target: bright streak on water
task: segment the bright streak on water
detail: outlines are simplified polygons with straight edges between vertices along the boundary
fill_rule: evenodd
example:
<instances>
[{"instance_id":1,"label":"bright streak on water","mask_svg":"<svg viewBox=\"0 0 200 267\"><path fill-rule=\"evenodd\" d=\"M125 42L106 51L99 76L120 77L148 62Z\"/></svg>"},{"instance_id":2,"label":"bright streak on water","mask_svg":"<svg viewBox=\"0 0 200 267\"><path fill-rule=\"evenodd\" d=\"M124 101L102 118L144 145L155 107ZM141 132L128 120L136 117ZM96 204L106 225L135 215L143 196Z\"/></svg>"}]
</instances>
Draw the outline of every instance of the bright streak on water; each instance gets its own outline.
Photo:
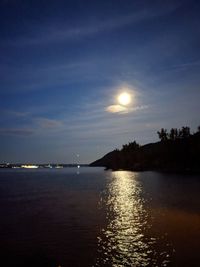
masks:
<instances>
[{"instance_id":1,"label":"bright streak on water","mask_svg":"<svg viewBox=\"0 0 200 267\"><path fill-rule=\"evenodd\" d=\"M104 202L101 204L106 206L108 224L106 228L102 230L102 235L98 238L99 242L99 253L100 255L95 266L110 266L114 267L131 266L157 266L156 254L153 248L156 242L156 238L147 236L145 236L145 229L150 227L148 224L148 214L144 207L144 200L141 196L141 187L140 183L137 179L137 174L123 171L112 172L112 177L105 193ZM163 259L159 266L166 266L169 262L169 255L163 251Z\"/></svg>"}]
</instances>

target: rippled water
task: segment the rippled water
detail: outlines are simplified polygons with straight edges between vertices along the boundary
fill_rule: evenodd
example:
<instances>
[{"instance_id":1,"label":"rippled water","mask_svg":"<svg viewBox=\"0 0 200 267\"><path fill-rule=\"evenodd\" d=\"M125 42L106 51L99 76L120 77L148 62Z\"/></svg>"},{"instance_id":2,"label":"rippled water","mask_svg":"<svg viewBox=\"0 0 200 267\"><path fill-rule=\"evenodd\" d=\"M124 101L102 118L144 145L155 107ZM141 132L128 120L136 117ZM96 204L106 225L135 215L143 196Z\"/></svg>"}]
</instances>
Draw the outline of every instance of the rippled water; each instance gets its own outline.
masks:
<instances>
[{"instance_id":1,"label":"rippled water","mask_svg":"<svg viewBox=\"0 0 200 267\"><path fill-rule=\"evenodd\" d=\"M166 174L151 172L138 173L123 171L104 171L100 168L83 168L78 172L73 168L55 170L0 170L0 210L1 214L0 227L0 249L2 266L75 266L91 267L154 266L200 266L199 248L200 232L200 177Z\"/></svg>"},{"instance_id":2,"label":"rippled water","mask_svg":"<svg viewBox=\"0 0 200 267\"><path fill-rule=\"evenodd\" d=\"M162 257L160 257L155 249L155 244L160 241L153 236L155 235L149 236L147 233L151 226L149 223L149 215L145 207L145 198L141 195L142 191L141 183L138 181L139 175L135 173L118 171L111 174L112 177L110 181L107 185L107 189L104 191L104 195L102 199L102 206L106 206L108 224L106 228L102 230L101 236L99 238L99 247L100 257L98 258L96 266L101 266L106 265L115 267L124 266L158 266L166 266L170 261L171 256L169 251L168 244L163 249L160 254L162 253Z\"/></svg>"}]
</instances>

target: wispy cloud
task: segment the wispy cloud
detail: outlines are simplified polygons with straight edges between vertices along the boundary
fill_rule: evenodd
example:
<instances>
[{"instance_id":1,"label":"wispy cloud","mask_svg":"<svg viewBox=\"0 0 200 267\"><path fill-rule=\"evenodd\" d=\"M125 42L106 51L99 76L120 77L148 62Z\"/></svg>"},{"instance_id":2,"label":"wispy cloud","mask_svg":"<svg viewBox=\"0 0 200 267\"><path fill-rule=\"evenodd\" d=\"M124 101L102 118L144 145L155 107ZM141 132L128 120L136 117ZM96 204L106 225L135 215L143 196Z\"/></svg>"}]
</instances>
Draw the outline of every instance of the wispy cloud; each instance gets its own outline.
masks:
<instances>
[{"instance_id":1,"label":"wispy cloud","mask_svg":"<svg viewBox=\"0 0 200 267\"><path fill-rule=\"evenodd\" d=\"M41 128L48 129L56 129L64 124L61 121L52 119L42 118L36 118L35 121Z\"/></svg>"},{"instance_id":2,"label":"wispy cloud","mask_svg":"<svg viewBox=\"0 0 200 267\"><path fill-rule=\"evenodd\" d=\"M149 106L147 105L141 105L139 106L134 107L133 106L132 111L139 111L144 110L149 108Z\"/></svg>"},{"instance_id":3,"label":"wispy cloud","mask_svg":"<svg viewBox=\"0 0 200 267\"><path fill-rule=\"evenodd\" d=\"M128 108L120 105L111 105L107 107L106 106L106 111L112 113L127 113L128 112Z\"/></svg>"},{"instance_id":4,"label":"wispy cloud","mask_svg":"<svg viewBox=\"0 0 200 267\"><path fill-rule=\"evenodd\" d=\"M102 63L100 59L90 61L85 59L79 60L73 62L61 63L55 63L51 64L49 63L43 64L39 63L34 65L26 64L23 66L12 66L8 69L4 70L2 64L2 72L0 72L0 77L2 85L5 87L4 92L22 92L40 90L44 90L47 88L52 88L69 85L73 83L80 83L80 81L88 81L88 82L105 79L106 75L106 70L103 71ZM79 79L76 78L79 77Z\"/></svg>"},{"instance_id":5,"label":"wispy cloud","mask_svg":"<svg viewBox=\"0 0 200 267\"><path fill-rule=\"evenodd\" d=\"M1 115L6 116L20 118L27 117L29 114L29 112L23 112L11 110L3 109L0 110Z\"/></svg>"},{"instance_id":6,"label":"wispy cloud","mask_svg":"<svg viewBox=\"0 0 200 267\"><path fill-rule=\"evenodd\" d=\"M28 129L12 128L0 128L0 135L5 135L20 136L30 136L34 134L34 131L32 129Z\"/></svg>"},{"instance_id":7,"label":"wispy cloud","mask_svg":"<svg viewBox=\"0 0 200 267\"><path fill-rule=\"evenodd\" d=\"M85 107L81 112L79 111L74 118L68 118L68 121L65 121L64 124L63 131L71 135L71 133L73 138L80 140L86 139L91 141L95 139L99 139L104 138L107 136L107 140L111 140L113 135L117 136L126 134L133 132L133 128L138 122L142 118L146 117L144 112L138 112L150 108L146 105L142 105L128 108L118 105L111 105L105 108L105 103L99 103L99 105L95 106L95 103L89 104L87 103ZM135 112L135 116L131 115L134 110ZM112 112L116 114L116 116L112 116ZM107 113L111 113L110 115Z\"/></svg>"},{"instance_id":8,"label":"wispy cloud","mask_svg":"<svg viewBox=\"0 0 200 267\"><path fill-rule=\"evenodd\" d=\"M194 68L199 68L200 66L200 61L198 60L196 61L191 61L185 62L181 64L174 65L169 67L168 68L166 71L173 72L177 72L188 71L188 70L193 68L196 67Z\"/></svg>"},{"instance_id":9,"label":"wispy cloud","mask_svg":"<svg viewBox=\"0 0 200 267\"><path fill-rule=\"evenodd\" d=\"M45 130L51 131L55 129L58 130L63 126L63 123L61 119L52 119L49 117L42 116L42 113L46 112L50 112L49 111L48 107L45 108L40 110L41 109L37 107L36 106L34 110L30 108L30 111L19 111L4 109L6 110L0 110L2 116L0 120L0 122L6 125L15 125L18 127L14 128L15 127L9 128L11 127L5 128L5 127L0 129L0 133L2 134L17 135L30 135L33 133L37 134L39 133L40 134L42 128L42 132L46 132Z\"/></svg>"},{"instance_id":10,"label":"wispy cloud","mask_svg":"<svg viewBox=\"0 0 200 267\"><path fill-rule=\"evenodd\" d=\"M124 114L132 112L141 110L148 109L148 106L147 105L143 105L134 107L127 107L120 105L111 105L105 108L107 109L104 109L108 112L113 113L117 113Z\"/></svg>"},{"instance_id":11,"label":"wispy cloud","mask_svg":"<svg viewBox=\"0 0 200 267\"><path fill-rule=\"evenodd\" d=\"M180 2L175 1L175 3L171 4L166 4L150 6L148 8L144 8L136 10L132 13L127 14L123 14L119 16L108 17L103 20L97 17L93 22L94 23L87 24L83 25L73 26L53 25L49 26L43 26L39 25L35 31L32 36L25 36L9 42L9 41L4 44L15 45L21 45L19 46L28 45L39 45L51 43L55 43L64 41L77 40L81 39L81 38L104 32L112 31L123 27L129 25L138 23L142 21L147 20L167 14L177 9L181 5Z\"/></svg>"}]
</instances>

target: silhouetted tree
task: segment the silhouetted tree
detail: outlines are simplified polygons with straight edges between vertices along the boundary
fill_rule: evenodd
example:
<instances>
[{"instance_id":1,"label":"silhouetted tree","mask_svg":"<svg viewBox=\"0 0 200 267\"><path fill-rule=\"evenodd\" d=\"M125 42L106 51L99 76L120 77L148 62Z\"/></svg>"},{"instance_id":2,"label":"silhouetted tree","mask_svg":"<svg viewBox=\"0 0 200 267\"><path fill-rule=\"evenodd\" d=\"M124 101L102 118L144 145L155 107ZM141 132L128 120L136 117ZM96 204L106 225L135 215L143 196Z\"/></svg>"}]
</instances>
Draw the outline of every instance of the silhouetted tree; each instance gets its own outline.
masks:
<instances>
[{"instance_id":1,"label":"silhouetted tree","mask_svg":"<svg viewBox=\"0 0 200 267\"><path fill-rule=\"evenodd\" d=\"M139 148L141 146L135 141L131 142L129 144L130 149L135 150Z\"/></svg>"},{"instance_id":2,"label":"silhouetted tree","mask_svg":"<svg viewBox=\"0 0 200 267\"><path fill-rule=\"evenodd\" d=\"M182 127L182 129L179 129L179 138L186 138L190 136L190 127L185 126L187 127Z\"/></svg>"},{"instance_id":3,"label":"silhouetted tree","mask_svg":"<svg viewBox=\"0 0 200 267\"><path fill-rule=\"evenodd\" d=\"M157 133L159 137L159 138L161 141L165 141L169 138L168 137L167 129L162 128L160 132L158 131Z\"/></svg>"},{"instance_id":4,"label":"silhouetted tree","mask_svg":"<svg viewBox=\"0 0 200 267\"><path fill-rule=\"evenodd\" d=\"M174 138L177 139L178 137L178 132L177 128L174 128Z\"/></svg>"},{"instance_id":5,"label":"silhouetted tree","mask_svg":"<svg viewBox=\"0 0 200 267\"><path fill-rule=\"evenodd\" d=\"M169 135L170 140L175 140L175 129L173 128L171 128Z\"/></svg>"},{"instance_id":6,"label":"silhouetted tree","mask_svg":"<svg viewBox=\"0 0 200 267\"><path fill-rule=\"evenodd\" d=\"M122 146L122 150L127 150L128 149L128 145L126 144Z\"/></svg>"},{"instance_id":7,"label":"silhouetted tree","mask_svg":"<svg viewBox=\"0 0 200 267\"><path fill-rule=\"evenodd\" d=\"M169 135L169 139L171 140L175 140L179 137L179 133L177 129L178 128L171 128Z\"/></svg>"},{"instance_id":8,"label":"silhouetted tree","mask_svg":"<svg viewBox=\"0 0 200 267\"><path fill-rule=\"evenodd\" d=\"M135 141L131 142L129 142L129 143L122 146L122 151L132 151L138 149L140 147L138 143Z\"/></svg>"}]
</instances>

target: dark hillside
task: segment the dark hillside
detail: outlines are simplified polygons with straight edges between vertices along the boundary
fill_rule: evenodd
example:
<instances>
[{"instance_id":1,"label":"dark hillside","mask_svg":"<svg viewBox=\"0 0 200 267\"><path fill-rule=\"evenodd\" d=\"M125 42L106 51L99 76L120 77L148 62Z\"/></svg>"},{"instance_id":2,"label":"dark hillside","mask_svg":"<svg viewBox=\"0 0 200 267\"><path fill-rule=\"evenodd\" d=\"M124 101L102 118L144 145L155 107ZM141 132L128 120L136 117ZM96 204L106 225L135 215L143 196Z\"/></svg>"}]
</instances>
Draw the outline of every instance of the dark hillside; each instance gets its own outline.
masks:
<instances>
[{"instance_id":1,"label":"dark hillside","mask_svg":"<svg viewBox=\"0 0 200 267\"><path fill-rule=\"evenodd\" d=\"M140 146L135 142L124 145L121 150L115 150L107 154L100 159L90 164L90 166L103 166L108 169L125 169L141 171L148 170L178 171L200 171L200 132L183 137L179 138L171 139L166 138L166 139L159 142L147 144L142 146Z\"/></svg>"}]
</instances>

